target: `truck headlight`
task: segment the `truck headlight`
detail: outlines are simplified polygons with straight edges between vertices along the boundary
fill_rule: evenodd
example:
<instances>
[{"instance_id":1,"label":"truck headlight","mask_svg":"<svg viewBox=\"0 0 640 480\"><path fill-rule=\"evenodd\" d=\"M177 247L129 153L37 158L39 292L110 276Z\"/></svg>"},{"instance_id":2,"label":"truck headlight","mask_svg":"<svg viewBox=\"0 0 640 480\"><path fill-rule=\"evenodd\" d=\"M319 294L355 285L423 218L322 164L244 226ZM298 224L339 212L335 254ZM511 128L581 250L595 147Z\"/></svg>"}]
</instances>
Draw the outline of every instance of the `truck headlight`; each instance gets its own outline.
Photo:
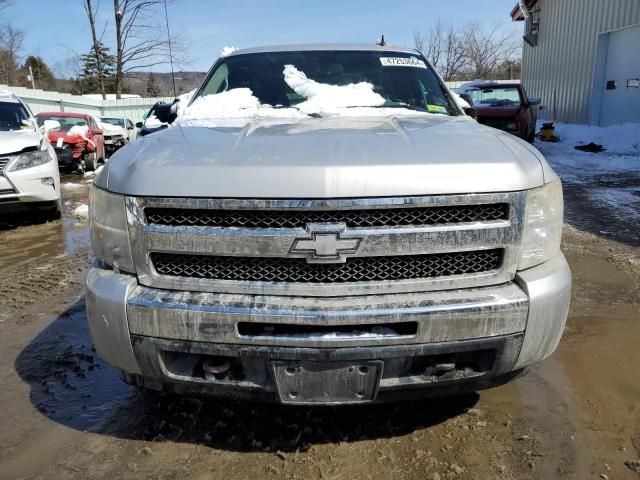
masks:
<instances>
[{"instance_id":1,"label":"truck headlight","mask_svg":"<svg viewBox=\"0 0 640 480\"><path fill-rule=\"evenodd\" d=\"M563 224L563 198L561 182L557 180L542 187L531 190L527 193L527 202L523 238L523 250L518 267L520 270L532 267L548 260L556 254L560 249Z\"/></svg>"},{"instance_id":2,"label":"truck headlight","mask_svg":"<svg viewBox=\"0 0 640 480\"><path fill-rule=\"evenodd\" d=\"M135 269L132 257L127 226L125 203L125 196L111 193L93 185L90 189L89 208L89 224L92 248L97 259L107 265L126 272L135 273Z\"/></svg>"},{"instance_id":3,"label":"truck headlight","mask_svg":"<svg viewBox=\"0 0 640 480\"><path fill-rule=\"evenodd\" d=\"M52 161L52 158L49 154L47 150L38 150L22 153L18 158L13 164L10 171L15 171L33 167L41 165Z\"/></svg>"}]
</instances>

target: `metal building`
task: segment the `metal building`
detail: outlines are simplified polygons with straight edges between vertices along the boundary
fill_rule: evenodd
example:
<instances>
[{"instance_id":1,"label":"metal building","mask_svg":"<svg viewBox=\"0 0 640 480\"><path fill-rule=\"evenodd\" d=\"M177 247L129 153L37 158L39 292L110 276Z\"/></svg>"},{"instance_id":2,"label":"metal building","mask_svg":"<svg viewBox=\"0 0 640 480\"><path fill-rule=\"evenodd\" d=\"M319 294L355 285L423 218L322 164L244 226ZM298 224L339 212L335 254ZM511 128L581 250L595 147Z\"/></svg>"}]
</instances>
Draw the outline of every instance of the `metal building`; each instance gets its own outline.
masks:
<instances>
[{"instance_id":1,"label":"metal building","mask_svg":"<svg viewBox=\"0 0 640 480\"><path fill-rule=\"evenodd\" d=\"M640 122L640 0L520 0L511 13L513 21L524 21L523 67L522 81L529 95L541 97L543 108L542 117L556 120L575 123L587 123L604 126L629 122Z\"/></svg>"}]
</instances>

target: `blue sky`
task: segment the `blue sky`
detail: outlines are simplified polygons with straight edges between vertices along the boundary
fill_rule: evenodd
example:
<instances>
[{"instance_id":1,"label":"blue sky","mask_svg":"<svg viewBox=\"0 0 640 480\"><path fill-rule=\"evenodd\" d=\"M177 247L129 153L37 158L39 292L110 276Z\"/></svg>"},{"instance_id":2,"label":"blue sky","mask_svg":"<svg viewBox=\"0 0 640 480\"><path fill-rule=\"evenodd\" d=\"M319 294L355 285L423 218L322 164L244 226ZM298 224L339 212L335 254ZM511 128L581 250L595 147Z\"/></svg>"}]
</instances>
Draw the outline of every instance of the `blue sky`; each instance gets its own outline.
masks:
<instances>
[{"instance_id":1,"label":"blue sky","mask_svg":"<svg viewBox=\"0 0 640 480\"><path fill-rule=\"evenodd\" d=\"M188 54L193 61L184 69L206 71L225 45L232 45L238 47L286 43L337 42L373 43L382 32L389 43L410 47L414 30L426 31L436 20L459 25L475 20L489 27L498 23L509 29L518 28L510 23L509 13L516 0L329 0L174 0L169 6L171 30L182 34L190 46ZM22 55L37 54L54 67L69 57L71 52L84 53L89 50L91 42L89 27L81 7L81 0L17 0L5 15L26 34ZM113 1L101 0L101 23L112 19ZM103 42L113 49L113 33L107 29ZM168 66L157 66L154 71L168 71ZM163 29L158 35L166 34Z\"/></svg>"}]
</instances>

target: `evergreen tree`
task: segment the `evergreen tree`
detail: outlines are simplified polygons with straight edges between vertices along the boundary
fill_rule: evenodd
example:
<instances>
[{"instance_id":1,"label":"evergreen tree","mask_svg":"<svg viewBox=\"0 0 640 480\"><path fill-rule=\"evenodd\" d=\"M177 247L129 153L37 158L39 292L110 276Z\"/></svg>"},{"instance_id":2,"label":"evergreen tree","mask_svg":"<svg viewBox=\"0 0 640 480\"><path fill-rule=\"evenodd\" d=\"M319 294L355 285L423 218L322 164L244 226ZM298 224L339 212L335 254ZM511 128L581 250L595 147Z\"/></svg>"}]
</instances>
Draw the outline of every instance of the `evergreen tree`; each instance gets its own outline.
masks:
<instances>
[{"instance_id":1,"label":"evergreen tree","mask_svg":"<svg viewBox=\"0 0 640 480\"><path fill-rule=\"evenodd\" d=\"M90 49L89 53L81 55L81 61L83 65L82 71L80 78L82 85L81 89L83 93L100 93L100 87L98 78L99 74L96 58L98 55L101 60L101 64L105 80L105 87L107 92L111 93L114 89L113 79L115 63L115 57L109 53L109 49L99 42L97 56L94 47Z\"/></svg>"},{"instance_id":2,"label":"evergreen tree","mask_svg":"<svg viewBox=\"0 0 640 480\"><path fill-rule=\"evenodd\" d=\"M55 90L56 86L56 80L54 75L48 66L42 58L38 56L28 56L21 68L21 77L24 78L25 85L29 87L31 86L31 82L27 81L27 75L30 75L29 68L30 66L33 73L35 88L46 90Z\"/></svg>"}]
</instances>

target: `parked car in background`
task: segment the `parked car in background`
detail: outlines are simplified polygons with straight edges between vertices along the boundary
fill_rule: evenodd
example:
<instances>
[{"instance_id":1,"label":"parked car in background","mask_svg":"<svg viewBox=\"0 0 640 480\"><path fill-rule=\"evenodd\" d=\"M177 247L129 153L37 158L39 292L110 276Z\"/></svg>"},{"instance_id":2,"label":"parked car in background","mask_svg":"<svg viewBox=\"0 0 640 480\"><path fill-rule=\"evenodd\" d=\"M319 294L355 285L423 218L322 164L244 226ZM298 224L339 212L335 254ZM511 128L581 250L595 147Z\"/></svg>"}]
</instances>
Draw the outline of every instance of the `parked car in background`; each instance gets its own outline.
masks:
<instances>
[{"instance_id":1,"label":"parked car in background","mask_svg":"<svg viewBox=\"0 0 640 480\"><path fill-rule=\"evenodd\" d=\"M58 166L54 149L48 141L45 130L58 127L57 122L48 122L40 129L30 110L17 96L10 92L0 91L0 212L9 213L25 209L34 210L44 215L46 220L60 217L60 183Z\"/></svg>"},{"instance_id":2,"label":"parked car in background","mask_svg":"<svg viewBox=\"0 0 640 480\"><path fill-rule=\"evenodd\" d=\"M135 126L139 129L137 135L140 136L145 136L151 133L167 128L169 124L175 120L177 115L173 107L174 103L157 102L157 103L153 105L145 117L144 122L138 122Z\"/></svg>"},{"instance_id":3,"label":"parked car in background","mask_svg":"<svg viewBox=\"0 0 640 480\"><path fill-rule=\"evenodd\" d=\"M48 138L54 148L58 158L58 163L61 168L82 172L95 170L99 163L103 163L106 158L103 131L99 126L95 118L90 115L66 112L41 112L36 115L38 124L42 126L46 120L58 121L61 127L57 130L49 132Z\"/></svg>"},{"instance_id":4,"label":"parked car in background","mask_svg":"<svg viewBox=\"0 0 640 480\"><path fill-rule=\"evenodd\" d=\"M136 138L136 128L130 119L123 117L99 117L100 126L101 126L104 133L104 139L106 154L110 155L123 146Z\"/></svg>"},{"instance_id":5,"label":"parked car in background","mask_svg":"<svg viewBox=\"0 0 640 480\"><path fill-rule=\"evenodd\" d=\"M471 99L478 115L477 120L482 124L505 131L520 137L531 143L534 141L538 106L540 102L539 98L528 98L524 88L518 83L472 82L462 87L458 90L467 101Z\"/></svg>"}]
</instances>

